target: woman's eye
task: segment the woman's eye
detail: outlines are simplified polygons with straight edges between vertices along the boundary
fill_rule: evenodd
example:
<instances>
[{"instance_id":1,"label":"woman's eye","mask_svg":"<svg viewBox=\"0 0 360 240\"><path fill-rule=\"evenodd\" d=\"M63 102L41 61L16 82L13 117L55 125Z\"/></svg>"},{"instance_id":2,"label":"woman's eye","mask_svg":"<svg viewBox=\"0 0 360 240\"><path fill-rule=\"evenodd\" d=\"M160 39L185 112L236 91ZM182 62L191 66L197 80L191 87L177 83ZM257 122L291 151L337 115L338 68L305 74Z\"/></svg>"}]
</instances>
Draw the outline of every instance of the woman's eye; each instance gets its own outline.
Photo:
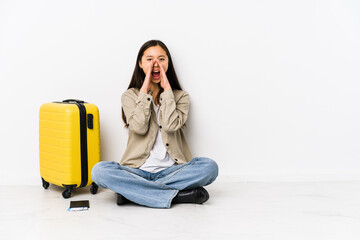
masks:
<instances>
[{"instance_id":1,"label":"woman's eye","mask_svg":"<svg viewBox=\"0 0 360 240\"><path fill-rule=\"evenodd\" d=\"M166 59L162 58L161 57L160 61L164 61Z\"/></svg>"},{"instance_id":2,"label":"woman's eye","mask_svg":"<svg viewBox=\"0 0 360 240\"><path fill-rule=\"evenodd\" d=\"M153 59L146 59L147 61L151 61Z\"/></svg>"}]
</instances>

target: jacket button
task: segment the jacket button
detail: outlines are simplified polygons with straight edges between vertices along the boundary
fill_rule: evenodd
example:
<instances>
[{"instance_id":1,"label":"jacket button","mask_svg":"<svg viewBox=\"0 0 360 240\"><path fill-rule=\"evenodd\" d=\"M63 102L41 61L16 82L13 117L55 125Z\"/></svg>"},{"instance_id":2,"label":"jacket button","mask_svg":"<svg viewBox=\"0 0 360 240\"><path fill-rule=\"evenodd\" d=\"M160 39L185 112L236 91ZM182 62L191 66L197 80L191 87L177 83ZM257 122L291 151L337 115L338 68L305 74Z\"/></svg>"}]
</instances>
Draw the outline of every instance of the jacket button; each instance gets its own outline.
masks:
<instances>
[{"instance_id":1,"label":"jacket button","mask_svg":"<svg viewBox=\"0 0 360 240\"><path fill-rule=\"evenodd\" d=\"M175 159L175 161L178 161L178 159Z\"/></svg>"},{"instance_id":2,"label":"jacket button","mask_svg":"<svg viewBox=\"0 0 360 240\"><path fill-rule=\"evenodd\" d=\"M162 98L159 99L162 101Z\"/></svg>"},{"instance_id":3,"label":"jacket button","mask_svg":"<svg viewBox=\"0 0 360 240\"><path fill-rule=\"evenodd\" d=\"M150 101L150 98L147 98L148 101Z\"/></svg>"},{"instance_id":4,"label":"jacket button","mask_svg":"<svg viewBox=\"0 0 360 240\"><path fill-rule=\"evenodd\" d=\"M169 143L166 143L166 146L169 146Z\"/></svg>"},{"instance_id":5,"label":"jacket button","mask_svg":"<svg viewBox=\"0 0 360 240\"><path fill-rule=\"evenodd\" d=\"M161 129L162 127L160 124L159 128Z\"/></svg>"}]
</instances>

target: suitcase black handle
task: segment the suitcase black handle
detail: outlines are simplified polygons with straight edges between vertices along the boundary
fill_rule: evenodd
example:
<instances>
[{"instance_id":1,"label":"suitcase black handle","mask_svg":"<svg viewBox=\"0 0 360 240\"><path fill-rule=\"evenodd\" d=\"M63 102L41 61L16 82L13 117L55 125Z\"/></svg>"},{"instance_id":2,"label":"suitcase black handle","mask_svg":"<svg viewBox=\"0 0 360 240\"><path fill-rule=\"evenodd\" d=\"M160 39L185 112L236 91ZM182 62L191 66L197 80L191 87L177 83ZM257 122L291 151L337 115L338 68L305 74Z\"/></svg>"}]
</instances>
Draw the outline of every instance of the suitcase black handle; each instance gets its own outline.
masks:
<instances>
[{"instance_id":1,"label":"suitcase black handle","mask_svg":"<svg viewBox=\"0 0 360 240\"><path fill-rule=\"evenodd\" d=\"M65 99L67 100L63 100L63 102L69 102L67 103L71 102L82 103L86 103L82 100L72 99Z\"/></svg>"}]
</instances>

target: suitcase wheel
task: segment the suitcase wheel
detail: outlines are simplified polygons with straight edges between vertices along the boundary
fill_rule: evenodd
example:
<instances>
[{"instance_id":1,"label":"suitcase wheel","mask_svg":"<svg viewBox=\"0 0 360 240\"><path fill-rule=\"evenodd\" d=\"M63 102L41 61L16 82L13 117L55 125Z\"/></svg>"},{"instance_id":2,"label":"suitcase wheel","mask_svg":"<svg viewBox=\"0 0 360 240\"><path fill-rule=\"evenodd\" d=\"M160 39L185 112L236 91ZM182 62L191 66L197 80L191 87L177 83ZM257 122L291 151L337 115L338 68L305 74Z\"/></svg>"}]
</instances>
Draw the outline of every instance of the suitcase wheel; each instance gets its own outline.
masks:
<instances>
[{"instance_id":1,"label":"suitcase wheel","mask_svg":"<svg viewBox=\"0 0 360 240\"><path fill-rule=\"evenodd\" d=\"M73 190L73 186L77 186L75 185L71 186L65 186L66 188L62 193L62 195L65 199L70 198L72 190Z\"/></svg>"},{"instance_id":2,"label":"suitcase wheel","mask_svg":"<svg viewBox=\"0 0 360 240\"><path fill-rule=\"evenodd\" d=\"M50 185L48 181L47 183L42 177L42 185L44 189L47 189L49 186Z\"/></svg>"},{"instance_id":3,"label":"suitcase wheel","mask_svg":"<svg viewBox=\"0 0 360 240\"><path fill-rule=\"evenodd\" d=\"M70 198L71 194L71 190L69 189L65 189L62 193L62 195L65 199Z\"/></svg>"},{"instance_id":4,"label":"suitcase wheel","mask_svg":"<svg viewBox=\"0 0 360 240\"><path fill-rule=\"evenodd\" d=\"M93 182L91 188L90 187L90 191L92 194L96 194L98 190L98 188L97 184Z\"/></svg>"}]
</instances>

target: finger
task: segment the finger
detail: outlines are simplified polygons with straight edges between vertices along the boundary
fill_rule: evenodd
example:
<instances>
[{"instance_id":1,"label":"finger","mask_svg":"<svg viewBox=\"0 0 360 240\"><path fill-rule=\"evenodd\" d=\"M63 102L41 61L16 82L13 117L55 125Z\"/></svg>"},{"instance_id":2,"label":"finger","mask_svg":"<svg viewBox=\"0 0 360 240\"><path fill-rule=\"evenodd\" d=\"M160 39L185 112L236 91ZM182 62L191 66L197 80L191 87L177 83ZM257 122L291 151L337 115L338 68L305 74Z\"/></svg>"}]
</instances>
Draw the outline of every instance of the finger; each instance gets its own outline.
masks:
<instances>
[{"instance_id":1,"label":"finger","mask_svg":"<svg viewBox=\"0 0 360 240\"><path fill-rule=\"evenodd\" d=\"M150 72L151 73L153 69L154 62L155 61L151 60L150 65L148 72Z\"/></svg>"},{"instance_id":2,"label":"finger","mask_svg":"<svg viewBox=\"0 0 360 240\"><path fill-rule=\"evenodd\" d=\"M161 70L162 68L163 70L162 65L158 59L156 59L157 62Z\"/></svg>"},{"instance_id":3,"label":"finger","mask_svg":"<svg viewBox=\"0 0 360 240\"><path fill-rule=\"evenodd\" d=\"M148 79L150 79L150 76L152 72L153 66L153 62L151 59L151 62L147 72L146 77Z\"/></svg>"},{"instance_id":4,"label":"finger","mask_svg":"<svg viewBox=\"0 0 360 240\"><path fill-rule=\"evenodd\" d=\"M166 88L169 84L166 74L162 66L160 68L161 75L160 73L161 78L160 76L161 82L161 87L165 89L166 89Z\"/></svg>"},{"instance_id":5,"label":"finger","mask_svg":"<svg viewBox=\"0 0 360 240\"><path fill-rule=\"evenodd\" d=\"M161 76L162 75L166 74L165 73L165 72L162 65L160 63L158 59L156 59L159 65L160 69Z\"/></svg>"}]
</instances>

